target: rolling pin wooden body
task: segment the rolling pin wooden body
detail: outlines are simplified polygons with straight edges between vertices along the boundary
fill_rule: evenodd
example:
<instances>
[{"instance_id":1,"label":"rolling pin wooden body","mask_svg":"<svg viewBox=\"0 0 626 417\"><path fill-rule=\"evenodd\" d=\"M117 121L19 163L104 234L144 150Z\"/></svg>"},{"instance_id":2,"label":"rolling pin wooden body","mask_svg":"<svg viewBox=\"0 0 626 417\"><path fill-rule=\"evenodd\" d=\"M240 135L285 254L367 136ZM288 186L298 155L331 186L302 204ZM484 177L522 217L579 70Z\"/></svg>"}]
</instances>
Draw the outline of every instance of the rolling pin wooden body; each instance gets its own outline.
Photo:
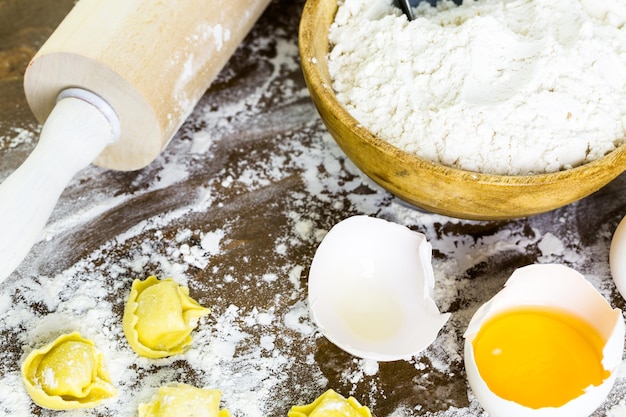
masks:
<instances>
[{"instance_id":1,"label":"rolling pin wooden body","mask_svg":"<svg viewBox=\"0 0 626 417\"><path fill-rule=\"evenodd\" d=\"M67 88L82 88L98 95L114 109L120 120L120 137L116 142L107 146L93 163L107 168L119 170L133 170L141 168L153 161L176 132L269 3L269 0L80 0L33 58L25 73L24 86L28 103L37 119L43 123L54 107L59 93Z\"/></svg>"},{"instance_id":2,"label":"rolling pin wooden body","mask_svg":"<svg viewBox=\"0 0 626 417\"><path fill-rule=\"evenodd\" d=\"M43 126L39 142L25 162L0 185L0 282L7 278L21 262L37 240L64 188L77 172L92 162L104 167L119 170L137 170L152 162L177 131L271 0L80 0L33 58L26 71L24 81L25 94L32 111Z\"/></svg>"}]
</instances>

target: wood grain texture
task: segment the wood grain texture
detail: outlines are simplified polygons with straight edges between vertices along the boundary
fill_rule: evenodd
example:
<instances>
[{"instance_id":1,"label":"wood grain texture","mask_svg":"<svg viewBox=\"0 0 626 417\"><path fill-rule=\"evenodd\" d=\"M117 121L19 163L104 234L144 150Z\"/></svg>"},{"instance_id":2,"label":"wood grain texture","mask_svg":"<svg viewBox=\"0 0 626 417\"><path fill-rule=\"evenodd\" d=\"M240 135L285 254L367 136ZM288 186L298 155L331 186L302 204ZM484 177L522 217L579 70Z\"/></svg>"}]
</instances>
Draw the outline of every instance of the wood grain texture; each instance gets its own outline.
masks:
<instances>
[{"instance_id":1,"label":"wood grain texture","mask_svg":"<svg viewBox=\"0 0 626 417\"><path fill-rule=\"evenodd\" d=\"M588 275L614 306L625 310L625 301L612 285L607 266L609 236L626 212L626 173L589 197L552 212L510 221L485 222L463 221L409 209L390 194L359 175L328 134L307 93L297 55L297 28L305 0L275 0L214 82L183 127L154 162L142 170L124 172L89 166L64 190L45 235L12 278L0 290L0 387L12 388L11 395L0 396L0 410L13 417L62 417L59 413L30 405L19 379L19 367L26 351L42 340L42 331L58 317L106 340L106 360L111 372L123 365L126 375L117 377L119 396L106 406L80 412L83 417L136 417L136 404L149 399L159 383L181 382L220 389L236 386L236 391L224 391L222 399L235 416L285 417L291 405L309 403L328 388L356 398L378 417L481 416L483 412L468 388L463 363L463 332L473 312L496 292L515 268L537 262L567 262ZM319 242L313 237L353 214L367 214L392 220L426 234L433 245L437 294L455 291L456 295L437 299L440 310L454 313L441 336L421 357L379 365L377 373L315 332L307 336L285 324L306 301L308 268ZM132 361L120 327L126 297L133 280L152 274L188 280L192 296L212 310L211 318L199 326L211 340L194 333L195 349L221 347L234 336L220 325L233 305L239 310L233 321L244 335L232 359L196 366L185 357L161 363L149 363L139 357ZM39 128L25 102L21 78L0 81L0 178L6 177L21 161L36 142ZM46 37L29 34L51 32L74 0L0 0L0 22L15 22L10 33L0 24L0 51L22 44L36 51ZM225 230L219 252L206 257L207 265L184 260L179 249L184 246L199 250L203 234ZM607 404L591 416L619 415L626 392L626 379L620 376ZM253 381L269 384L278 379L272 394L257 403ZM110 308L111 316L105 321L93 320L94 310L73 310L85 300L99 312ZM275 338L275 349L255 355L262 337ZM274 353L285 360L285 367L275 371L264 364ZM273 316L271 325L262 325L255 319L261 313ZM295 316L303 326L311 325L307 316ZM274 282L261 279L268 274L279 276ZM3 4L15 6L3 17ZM304 267L298 280L290 272ZM18 139L15 128L30 134ZM302 232L301 224L310 224L310 233ZM22 313L34 320L18 321ZM178 265L174 274L168 264Z\"/></svg>"},{"instance_id":2,"label":"wood grain texture","mask_svg":"<svg viewBox=\"0 0 626 417\"><path fill-rule=\"evenodd\" d=\"M576 168L553 173L523 176L489 175L447 167L407 153L387 143L362 127L341 105L333 92L327 62L329 48L328 31L337 9L337 0L309 0L304 9L300 25L299 43L303 72L314 103L330 133L350 159L368 176L377 183L400 198L414 205L433 212L459 218L489 220L518 218L549 211L576 201L596 191L611 181L626 169L626 144L600 159Z\"/></svg>"},{"instance_id":3,"label":"wood grain texture","mask_svg":"<svg viewBox=\"0 0 626 417\"><path fill-rule=\"evenodd\" d=\"M197 102L226 63L268 4L269 0L244 1L238 0L228 2L195 0L189 1L164 2L156 0L80 0L34 57L25 73L24 86L29 105L39 121L43 122L50 112L60 91L70 87L80 87L100 95L114 108L120 118L122 131L120 140L108 147L95 161L97 165L118 170L136 170L152 162L190 114Z\"/></svg>"}]
</instances>

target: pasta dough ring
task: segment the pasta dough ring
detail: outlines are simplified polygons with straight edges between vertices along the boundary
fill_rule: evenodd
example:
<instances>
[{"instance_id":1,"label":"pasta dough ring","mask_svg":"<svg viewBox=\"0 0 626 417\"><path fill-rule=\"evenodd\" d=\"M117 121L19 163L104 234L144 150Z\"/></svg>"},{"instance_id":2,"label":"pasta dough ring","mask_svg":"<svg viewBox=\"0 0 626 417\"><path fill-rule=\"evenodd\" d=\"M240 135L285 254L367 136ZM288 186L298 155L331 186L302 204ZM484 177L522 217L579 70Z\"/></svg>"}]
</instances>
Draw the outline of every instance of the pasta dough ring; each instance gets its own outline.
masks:
<instances>
[{"instance_id":1,"label":"pasta dough ring","mask_svg":"<svg viewBox=\"0 0 626 417\"><path fill-rule=\"evenodd\" d=\"M149 403L140 404L138 408L138 417L230 417L230 412L226 409L219 410L221 390L209 389L202 389L186 384L177 384L169 386L162 386L153 400Z\"/></svg>"},{"instance_id":2,"label":"pasta dough ring","mask_svg":"<svg viewBox=\"0 0 626 417\"><path fill-rule=\"evenodd\" d=\"M210 309L203 307L196 301L189 296L189 288L178 285L172 278L160 280L153 275L144 280L134 280L125 308L123 320L123 329L127 340L132 349L141 356L152 358L161 358L179 354L185 351L192 342L191 333L195 328L200 317L210 313Z\"/></svg>"},{"instance_id":3,"label":"pasta dough ring","mask_svg":"<svg viewBox=\"0 0 626 417\"><path fill-rule=\"evenodd\" d=\"M368 407L362 405L353 397L346 398L331 389L329 389L310 404L301 406L293 406L288 413L288 417L373 417Z\"/></svg>"},{"instance_id":4,"label":"pasta dough ring","mask_svg":"<svg viewBox=\"0 0 626 417\"><path fill-rule=\"evenodd\" d=\"M103 354L95 346L92 341L84 338L76 331L59 337L47 345L30 353L22 364L21 370L23 381L27 391L34 402L42 407L57 410L94 407L103 400L116 395L116 389L112 384L103 363Z\"/></svg>"}]
</instances>

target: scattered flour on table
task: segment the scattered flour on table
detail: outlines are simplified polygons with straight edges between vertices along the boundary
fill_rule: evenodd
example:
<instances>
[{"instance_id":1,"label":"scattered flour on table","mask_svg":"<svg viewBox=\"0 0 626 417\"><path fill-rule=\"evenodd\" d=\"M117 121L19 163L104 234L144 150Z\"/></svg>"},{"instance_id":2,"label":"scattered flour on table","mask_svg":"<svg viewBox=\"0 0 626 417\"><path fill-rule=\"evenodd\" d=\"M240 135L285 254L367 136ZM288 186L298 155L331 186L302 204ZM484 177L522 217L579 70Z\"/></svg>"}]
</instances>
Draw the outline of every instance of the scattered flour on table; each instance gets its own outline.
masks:
<instances>
[{"instance_id":1,"label":"scattered flour on table","mask_svg":"<svg viewBox=\"0 0 626 417\"><path fill-rule=\"evenodd\" d=\"M232 303L209 318L203 318L194 333L195 344L184 355L156 361L138 358L125 342L120 320L114 313L114 306L122 303L127 293L129 278L157 268L163 276L173 276L184 285L194 281L187 271L192 267L207 268L213 256L219 256L228 242L233 223L226 223L218 229L194 230L182 228L169 238L159 231L162 226L174 223L190 211L208 211L214 203L211 198L200 197L189 207L140 222L56 276L26 276L7 281L0 291L0 331L18 333L15 343L24 346L24 354L48 341L50 334L76 330L94 341L105 357L107 367L119 391L118 398L96 409L64 412L66 417L101 416L130 417L136 415L137 403L149 401L161 384L193 378L200 385L221 390L223 403L237 417L267 417L267 406L275 405L284 389L288 371L298 365L288 348L295 343L304 347L314 345L317 335L304 301L306 289L299 283L306 266L289 263L279 271L269 270L258 277L264 283L288 282L290 306L268 305L247 309ZM312 200L326 202L346 192L346 204L363 213L382 217L423 231L429 238L435 251L445 257L435 258L436 298L442 312L448 310L462 292L471 293L476 285L463 277L463 273L509 253L521 254L536 246L545 262L565 260L579 269L591 259L601 258L597 252L571 248L575 237L544 231L545 225L528 221L528 227L533 233L523 234L513 225L478 237L437 232L442 224L450 223L482 225L421 212L399 204L365 178L347 160L341 169L336 163L341 152L323 131L318 131L312 144L295 141L283 144L284 150L296 155L284 169L297 168L308 194L294 193L292 206L285 216L291 220L291 227L275 237L278 255L285 256L300 245L316 245L327 230L318 227L319 213L306 209ZM427 359L433 368L443 373L449 373L450 364L462 361L461 339L451 330L468 321L471 311L459 310L451 319L452 326L442 332L433 345L410 362L419 370L425 369L421 359ZM11 356L0 363L0 415L30 416L31 403L15 367L22 357ZM341 374L341 381L354 390L364 385L373 398L359 397L359 402L377 409L373 399L379 389L376 380L380 365L375 361L355 359ZM422 413L399 408L391 416L472 417L481 415L482 411L470 395L471 403L467 408L452 408L438 413ZM311 379L304 388L322 393L327 383L312 354L304 359ZM232 177L253 189L265 174L279 167L271 162L266 166L242 171L242 178ZM176 178L181 171L180 163L174 160L164 165L161 179L156 179L149 189L155 188L172 172ZM626 417L626 406L620 397L606 411L606 417ZM136 249L117 258L110 255L119 244L137 240ZM495 293L506 277L502 276L483 288ZM224 274L223 283L238 281L243 277ZM32 305L41 305L49 314L39 314ZM57 223L72 228L79 227L75 221ZM620 374L617 382L625 386L626 377ZM363 186L369 186L375 191L364 193ZM344 205L329 204L341 211ZM564 216L563 224L572 221Z\"/></svg>"},{"instance_id":2,"label":"scattered flour on table","mask_svg":"<svg viewBox=\"0 0 626 417\"><path fill-rule=\"evenodd\" d=\"M27 265L0 287L0 333L5 344L24 347L22 352L3 351L0 357L0 415L24 417L32 415L33 405L24 389L18 367L24 355L50 340L50 335L75 330L92 339L105 356L106 365L119 391L117 398L93 410L64 411L65 417L135 417L138 403L149 401L160 385L174 381L196 381L198 385L222 390L222 402L237 417L267 417L287 390L311 397L324 391L328 383L312 352L305 355L304 363L296 363L291 349L314 349L319 333L309 318L303 276L308 265L290 261L277 270L271 266L252 278L264 285L282 285L284 297L254 308L234 303L226 298L206 302L213 315L202 319L193 334L195 342L186 354L156 361L140 358L125 343L119 312L134 277L144 278L147 271L158 271L160 276L173 276L183 285L197 284L189 270L208 268L213 258L221 255L229 243L236 219L217 228L194 230L179 226L174 237L160 232L164 226L175 225L191 213L210 212L219 187L240 185L249 191L290 172L296 172L307 193L290 193L288 212L282 214L292 223L273 237L276 255L287 259L295 250L316 245L345 210L381 217L425 232L433 246L437 303L442 311L450 310L461 294L476 297L477 286L465 276L467 271L536 249L541 262L562 261L582 271L592 261L606 257L601 248L576 246L577 236L560 233L551 225L541 224L541 216L525 222L526 233L518 223L473 235L444 231L447 224L483 227L481 222L465 222L422 212L402 205L362 175L344 156L317 119L278 144L280 155L289 155L289 159L274 158L207 180L196 200L181 208L144 219L120 232L114 239L83 255L75 264L52 276L39 275ZM157 164L157 179L136 178L147 185L134 195L100 195L73 202L58 212L44 234L52 239L85 223L148 192L171 186L191 175L188 152L210 158L214 142L225 139L218 134L238 127L236 123L212 125L214 118L246 121L248 114L256 111L255 101L246 96L212 114L198 109L191 121L213 126L194 134L194 142L173 141ZM458 309L433 345L409 363L419 370L425 369L424 358L432 368L444 374L450 373L450 364L462 362L462 341L453 330L468 322L472 310ZM341 394L351 395L364 385L370 396L358 400L376 410L374 399L382 390L377 384L380 363L355 358L339 377L348 389ZM470 404L464 408L453 408L435 413L398 409L392 416L473 417L484 414L469 392ZM279 55L274 58L276 68L295 68L297 51L280 41ZM593 416L626 417L625 399L612 397L608 406ZM587 274L606 296L612 290L603 282L608 272L598 265ZM285 378L299 366L305 367L307 382L294 388ZM224 271L221 279L211 285L246 284L246 277ZM481 291L496 292L507 277L503 274L481 285ZM626 373L622 371L618 377L619 393L626 389ZM289 98L306 94L304 86L293 95L293 85L286 85ZM563 224L571 222L573 215L565 208ZM88 179L95 171L88 171L76 181ZM130 241L132 250L116 253ZM49 417L59 414L42 410L39 415ZM277 71L271 80L281 80Z\"/></svg>"},{"instance_id":3,"label":"scattered flour on table","mask_svg":"<svg viewBox=\"0 0 626 417\"><path fill-rule=\"evenodd\" d=\"M339 0L340 5L330 32L329 70L337 97L361 124L395 146L430 160L450 166L483 173L516 174L552 172L577 166L599 158L624 143L626 128L626 32L623 27L626 14L626 1L582 1L476 0L457 6L450 0L439 1L436 8L423 1L417 8L415 21L409 22L389 0Z\"/></svg>"},{"instance_id":4,"label":"scattered flour on table","mask_svg":"<svg viewBox=\"0 0 626 417\"><path fill-rule=\"evenodd\" d=\"M189 285L186 271L189 266L205 267L211 257L221 253L220 241L226 230L213 230L200 234L197 246L187 243L194 232L182 229L171 242L162 236L155 236L166 247L166 253L159 252L148 239L125 258L102 262L103 254L114 249L117 242L111 242L65 271L53 277L40 276L5 282L0 300L0 330L22 329L18 343L24 347L24 354L50 341L54 335L75 331L92 340L105 356L105 364L118 391L118 396L93 410L71 410L63 412L67 417L93 416L135 416L138 404L149 401L161 385L174 382L194 380L196 385L222 390L222 401L236 416L266 417L266 406L275 406L275 397L288 374L286 370L294 365L294 356L277 345L277 339L283 338L284 328L289 328L295 336L310 337L315 330L308 320L306 304L296 302L281 315L277 315L271 305L247 310L231 304L210 319L202 319L193 336L196 343L184 354L160 360L152 360L139 357L125 343L120 317L115 316L114 305L123 303L127 294L128 278L157 267L163 276L174 276L180 284ZM0 415L28 416L32 403L22 384L18 367L23 355L9 360L5 358L0 368ZM136 227L125 236L129 239L159 225L148 222ZM10 294L17 294L24 301L14 306ZM49 313L42 315L32 306L41 304ZM321 374L315 377L321 391L325 380ZM118 280L111 289L107 274ZM273 274L271 282L279 277ZM289 276L290 270L281 275Z\"/></svg>"},{"instance_id":5,"label":"scattered flour on table","mask_svg":"<svg viewBox=\"0 0 626 417\"><path fill-rule=\"evenodd\" d=\"M26 143L30 144L36 141L39 129L40 128L30 128L14 127L10 129L11 133L10 135L0 136L0 147L6 146L9 148L14 148Z\"/></svg>"}]
</instances>

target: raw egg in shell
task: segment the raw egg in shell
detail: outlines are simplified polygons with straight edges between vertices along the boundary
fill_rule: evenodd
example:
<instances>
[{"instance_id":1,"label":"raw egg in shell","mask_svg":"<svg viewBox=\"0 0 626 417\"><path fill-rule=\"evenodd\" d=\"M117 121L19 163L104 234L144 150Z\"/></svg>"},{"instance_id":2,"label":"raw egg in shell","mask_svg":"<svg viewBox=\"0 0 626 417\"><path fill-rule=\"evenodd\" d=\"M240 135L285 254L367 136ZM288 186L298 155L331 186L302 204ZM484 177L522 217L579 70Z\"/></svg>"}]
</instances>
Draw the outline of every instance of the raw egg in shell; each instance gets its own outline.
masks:
<instances>
[{"instance_id":1,"label":"raw egg in shell","mask_svg":"<svg viewBox=\"0 0 626 417\"><path fill-rule=\"evenodd\" d=\"M620 310L612 308L596 289L578 272L566 266L553 264L538 264L520 268L513 273L502 290L478 309L472 318L465 333L465 366L470 387L479 402L491 417L586 417L593 413L605 399L614 384L624 348L624 321Z\"/></svg>"},{"instance_id":2,"label":"raw egg in shell","mask_svg":"<svg viewBox=\"0 0 626 417\"><path fill-rule=\"evenodd\" d=\"M418 353L430 345L448 319L449 314L440 314L433 297L434 285L434 275L431 263L431 246L424 235L401 225L381 219L365 216L354 216L337 223L323 239L316 252L310 268L308 286L308 299L311 317L327 339L354 356L381 361L389 361L408 358Z\"/></svg>"}]
</instances>

